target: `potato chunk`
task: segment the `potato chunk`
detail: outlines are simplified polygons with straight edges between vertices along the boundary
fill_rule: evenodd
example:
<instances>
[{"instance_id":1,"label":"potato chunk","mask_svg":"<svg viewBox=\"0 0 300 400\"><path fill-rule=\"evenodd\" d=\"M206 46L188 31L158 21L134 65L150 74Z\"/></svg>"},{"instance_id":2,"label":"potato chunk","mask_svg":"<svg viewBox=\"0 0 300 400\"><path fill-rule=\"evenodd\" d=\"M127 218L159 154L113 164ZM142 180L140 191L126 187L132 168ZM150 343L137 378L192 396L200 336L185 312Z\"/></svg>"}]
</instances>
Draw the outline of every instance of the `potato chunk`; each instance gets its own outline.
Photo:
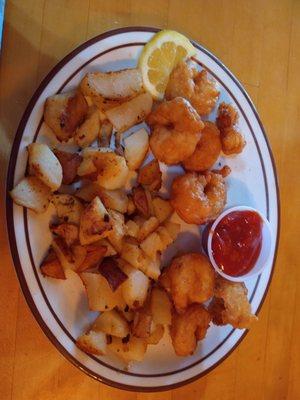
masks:
<instances>
[{"instance_id":1,"label":"potato chunk","mask_svg":"<svg viewBox=\"0 0 300 400\"><path fill-rule=\"evenodd\" d=\"M127 162L127 164L130 170L135 170L139 168L147 154L149 147L149 136L147 131L143 128L142 128L124 139L125 150L124 154Z\"/></svg>"},{"instance_id":2,"label":"potato chunk","mask_svg":"<svg viewBox=\"0 0 300 400\"><path fill-rule=\"evenodd\" d=\"M53 95L46 100L44 112L44 119L47 125L52 129L58 140L62 141L66 141L74 135L76 129L85 119L88 109L87 103L84 97L79 91L75 93L66 93Z\"/></svg>"},{"instance_id":3,"label":"potato chunk","mask_svg":"<svg viewBox=\"0 0 300 400\"><path fill-rule=\"evenodd\" d=\"M55 206L58 217L65 222L72 223L78 225L84 208L80 201L75 197L71 195L67 194L59 194L51 196L51 201Z\"/></svg>"},{"instance_id":4,"label":"potato chunk","mask_svg":"<svg viewBox=\"0 0 300 400\"><path fill-rule=\"evenodd\" d=\"M113 337L111 342L108 346L109 349L114 352L117 356L122 358L127 364L133 361L143 361L147 348L147 343L145 339L134 337L136 336L130 336L129 340L125 343L119 338Z\"/></svg>"},{"instance_id":5,"label":"potato chunk","mask_svg":"<svg viewBox=\"0 0 300 400\"><path fill-rule=\"evenodd\" d=\"M29 157L28 161L29 165L29 174L37 177L47 186L53 191L57 190L61 186L62 180L62 168L60 162L52 151L47 145L39 143L33 143L28 146L28 151Z\"/></svg>"},{"instance_id":6,"label":"potato chunk","mask_svg":"<svg viewBox=\"0 0 300 400\"><path fill-rule=\"evenodd\" d=\"M82 213L80 221L80 229L79 233L80 243L83 245L92 243L97 241L102 238L107 237L109 233L112 229L112 225L111 218L109 214L101 201L99 197L95 197L92 202L88 205Z\"/></svg>"},{"instance_id":7,"label":"potato chunk","mask_svg":"<svg viewBox=\"0 0 300 400\"><path fill-rule=\"evenodd\" d=\"M122 338L127 336L130 332L128 323L125 318L121 315L115 310L111 310L102 313L93 323L92 330L97 332L101 331L109 335Z\"/></svg>"},{"instance_id":8,"label":"potato chunk","mask_svg":"<svg viewBox=\"0 0 300 400\"><path fill-rule=\"evenodd\" d=\"M155 216L156 216L160 223L164 222L166 220L170 217L173 212L173 209L169 201L163 199L159 197L155 197L152 201Z\"/></svg>"},{"instance_id":9,"label":"potato chunk","mask_svg":"<svg viewBox=\"0 0 300 400\"><path fill-rule=\"evenodd\" d=\"M92 143L96 140L99 134L100 128L100 121L98 108L94 107L89 110L87 117L83 123L78 127L74 136L74 140L76 144L80 147L86 147Z\"/></svg>"},{"instance_id":10,"label":"potato chunk","mask_svg":"<svg viewBox=\"0 0 300 400\"><path fill-rule=\"evenodd\" d=\"M10 193L13 200L16 204L29 208L37 213L42 213L46 211L48 207L50 199L51 192L48 186L47 186L36 177L30 176L32 177L26 177L21 180Z\"/></svg>"},{"instance_id":11,"label":"potato chunk","mask_svg":"<svg viewBox=\"0 0 300 400\"><path fill-rule=\"evenodd\" d=\"M150 162L142 167L139 171L138 176L138 183L146 187L151 191L156 191L160 189L162 184L162 173L160 169L159 162L155 159Z\"/></svg>"},{"instance_id":12,"label":"potato chunk","mask_svg":"<svg viewBox=\"0 0 300 400\"><path fill-rule=\"evenodd\" d=\"M132 126L145 120L147 116L151 111L153 102L152 97L149 93L143 93L141 94L126 102L125 102L118 106L110 109L106 113L107 117L114 127L118 132L123 132Z\"/></svg>"},{"instance_id":13,"label":"potato chunk","mask_svg":"<svg viewBox=\"0 0 300 400\"><path fill-rule=\"evenodd\" d=\"M106 354L107 347L107 343L106 334L102 332L96 332L92 330L90 330L90 331L82 335L77 339L76 344L80 349L87 353L95 355L102 355Z\"/></svg>"},{"instance_id":14,"label":"potato chunk","mask_svg":"<svg viewBox=\"0 0 300 400\"><path fill-rule=\"evenodd\" d=\"M75 153L66 152L58 150L55 150L54 153L58 159L62 167L62 175L63 173L62 183L68 185L74 182L75 179L77 175L77 170L80 164L81 164L82 158L79 154Z\"/></svg>"},{"instance_id":15,"label":"potato chunk","mask_svg":"<svg viewBox=\"0 0 300 400\"><path fill-rule=\"evenodd\" d=\"M61 265L59 260L56 255L56 254L52 248L51 247L48 254L42 263L40 268L43 275L46 276L57 279L66 279L64 271Z\"/></svg>"}]
</instances>

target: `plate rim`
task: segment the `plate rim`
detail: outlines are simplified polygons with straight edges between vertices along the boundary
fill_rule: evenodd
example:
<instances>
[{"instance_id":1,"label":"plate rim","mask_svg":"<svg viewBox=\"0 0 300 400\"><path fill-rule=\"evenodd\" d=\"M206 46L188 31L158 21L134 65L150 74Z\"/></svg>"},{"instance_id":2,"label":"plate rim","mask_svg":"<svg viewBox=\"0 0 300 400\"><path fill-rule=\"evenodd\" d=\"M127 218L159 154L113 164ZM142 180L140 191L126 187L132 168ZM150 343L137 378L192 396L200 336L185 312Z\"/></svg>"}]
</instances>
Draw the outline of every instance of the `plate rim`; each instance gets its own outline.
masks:
<instances>
[{"instance_id":1,"label":"plate rim","mask_svg":"<svg viewBox=\"0 0 300 400\"><path fill-rule=\"evenodd\" d=\"M140 26L129 26L106 31L82 43L69 53L56 64L45 77L38 86L28 103L22 116L14 137L13 144L11 148L5 184L6 190L6 200L5 204L6 224L9 245L14 267L25 299L33 315L46 336L64 357L83 372L102 383L121 389L129 391L144 392L156 392L174 389L192 382L207 374L225 360L238 346L245 337L249 330L246 330L232 348L212 366L196 375L183 381L163 386L151 387L146 387L133 385L129 385L110 380L92 371L73 357L55 337L41 316L34 302L23 272L15 239L15 231L13 221L13 203L8 192L13 188L14 178L15 166L22 135L28 119L40 95L44 89L61 68L83 50L104 39L119 34L133 32L148 32L155 33L162 30L156 27ZM263 304L271 284L275 267L278 251L278 246L280 237L281 215L281 209L278 177L274 157L270 144L263 125L255 106L247 92L243 86L231 71L212 53L204 47L195 41L190 39L194 46L201 50L215 61L232 79L244 95L249 104L260 127L266 143L273 171L277 198L277 235L274 252L274 257L267 285L259 305L256 312L258 314Z\"/></svg>"}]
</instances>

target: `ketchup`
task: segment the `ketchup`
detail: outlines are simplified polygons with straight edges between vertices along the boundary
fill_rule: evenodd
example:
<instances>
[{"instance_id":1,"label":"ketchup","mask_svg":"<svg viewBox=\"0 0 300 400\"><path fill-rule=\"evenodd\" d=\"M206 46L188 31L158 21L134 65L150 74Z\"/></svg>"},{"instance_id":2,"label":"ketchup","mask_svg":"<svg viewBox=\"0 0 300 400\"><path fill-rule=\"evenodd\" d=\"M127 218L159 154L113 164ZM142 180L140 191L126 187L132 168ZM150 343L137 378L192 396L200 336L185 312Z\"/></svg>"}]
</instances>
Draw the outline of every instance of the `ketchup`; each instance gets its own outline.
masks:
<instances>
[{"instance_id":1,"label":"ketchup","mask_svg":"<svg viewBox=\"0 0 300 400\"><path fill-rule=\"evenodd\" d=\"M227 274L233 276L238 276L243 275L250 271L254 266L259 256L262 245L262 228L263 222L259 214L253 211L233 211L225 216L218 224L215 229L212 239L212 250L213 256L219 268Z\"/></svg>"}]
</instances>

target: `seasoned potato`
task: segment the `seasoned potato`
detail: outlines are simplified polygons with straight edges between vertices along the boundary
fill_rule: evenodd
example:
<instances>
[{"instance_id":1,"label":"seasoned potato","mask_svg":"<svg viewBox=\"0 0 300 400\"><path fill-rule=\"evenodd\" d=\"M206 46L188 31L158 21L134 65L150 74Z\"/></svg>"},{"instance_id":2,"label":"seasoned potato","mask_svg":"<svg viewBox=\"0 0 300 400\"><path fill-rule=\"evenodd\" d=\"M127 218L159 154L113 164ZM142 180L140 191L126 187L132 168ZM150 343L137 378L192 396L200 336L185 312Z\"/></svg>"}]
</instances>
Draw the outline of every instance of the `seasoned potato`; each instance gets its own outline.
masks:
<instances>
[{"instance_id":1,"label":"seasoned potato","mask_svg":"<svg viewBox=\"0 0 300 400\"><path fill-rule=\"evenodd\" d=\"M107 348L107 343L106 334L102 332L96 332L92 330L90 330L90 331L82 335L77 339L76 344L80 349L87 353L95 355L102 355L106 354Z\"/></svg>"},{"instance_id":2,"label":"seasoned potato","mask_svg":"<svg viewBox=\"0 0 300 400\"><path fill-rule=\"evenodd\" d=\"M169 232L165 226L160 226L156 231L156 232L159 236L161 240L162 244L162 248L165 249L174 241L172 237L170 236Z\"/></svg>"},{"instance_id":3,"label":"seasoned potato","mask_svg":"<svg viewBox=\"0 0 300 400\"><path fill-rule=\"evenodd\" d=\"M98 136L99 146L102 147L109 147L113 130L113 126L112 125L108 120L104 120L101 124L99 132L99 138Z\"/></svg>"},{"instance_id":4,"label":"seasoned potato","mask_svg":"<svg viewBox=\"0 0 300 400\"><path fill-rule=\"evenodd\" d=\"M126 213L128 205L128 198L126 193L124 189L119 189L111 190L105 189L100 187L99 194L99 196L106 208L108 208L114 210L123 214Z\"/></svg>"},{"instance_id":5,"label":"seasoned potato","mask_svg":"<svg viewBox=\"0 0 300 400\"><path fill-rule=\"evenodd\" d=\"M62 183L67 185L73 183L76 178L77 174L77 170L80 164L81 164L82 158L79 154L75 153L71 153L58 150L55 150L54 153L58 159L62 167L62 172L63 176L62 179Z\"/></svg>"},{"instance_id":6,"label":"seasoned potato","mask_svg":"<svg viewBox=\"0 0 300 400\"><path fill-rule=\"evenodd\" d=\"M154 215L156 216L160 223L162 223L170 217L173 212L173 209L169 201L163 199L159 197L155 197L152 201L154 211Z\"/></svg>"},{"instance_id":7,"label":"seasoned potato","mask_svg":"<svg viewBox=\"0 0 300 400\"><path fill-rule=\"evenodd\" d=\"M115 310L111 310L102 313L94 322L92 326L92 330L97 332L101 331L109 335L122 338L127 336L130 332L128 323L125 318L121 315Z\"/></svg>"},{"instance_id":8,"label":"seasoned potato","mask_svg":"<svg viewBox=\"0 0 300 400\"><path fill-rule=\"evenodd\" d=\"M90 182L80 188L75 192L75 196L85 201L86 202L91 202L96 196L100 197L101 188L100 187L96 182Z\"/></svg>"},{"instance_id":9,"label":"seasoned potato","mask_svg":"<svg viewBox=\"0 0 300 400\"><path fill-rule=\"evenodd\" d=\"M116 251L111 244L107 239L102 239L94 243L100 246L100 245L106 247L106 252L105 256L108 257L110 257L116 255L117 253Z\"/></svg>"},{"instance_id":10,"label":"seasoned potato","mask_svg":"<svg viewBox=\"0 0 300 400\"><path fill-rule=\"evenodd\" d=\"M146 255L144 253L144 256L140 266L139 269L143 272L150 278L156 281L159 277L161 273L160 268L161 263L160 256L157 255L155 258L150 258Z\"/></svg>"},{"instance_id":11,"label":"seasoned potato","mask_svg":"<svg viewBox=\"0 0 300 400\"><path fill-rule=\"evenodd\" d=\"M78 227L74 224L68 223L61 223L63 224L49 226L51 227L50 228L51 232L60 237L63 238L68 247L72 246L79 238L79 231Z\"/></svg>"},{"instance_id":12,"label":"seasoned potato","mask_svg":"<svg viewBox=\"0 0 300 400\"><path fill-rule=\"evenodd\" d=\"M87 116L84 122L78 127L74 136L74 140L76 144L80 147L87 147L96 140L99 134L100 128L100 123L99 112L96 107L91 107Z\"/></svg>"},{"instance_id":13,"label":"seasoned potato","mask_svg":"<svg viewBox=\"0 0 300 400\"><path fill-rule=\"evenodd\" d=\"M131 308L136 309L143 305L147 297L148 290L150 285L150 281L148 277L142 272L122 260L119 260L119 264L123 271L129 278L121 285L122 290L122 294L126 304Z\"/></svg>"},{"instance_id":14,"label":"seasoned potato","mask_svg":"<svg viewBox=\"0 0 300 400\"><path fill-rule=\"evenodd\" d=\"M154 345L158 344L159 342L162 338L164 334L164 326L159 324L160 325L157 325L153 324L153 329L152 327L150 335L146 340L147 344Z\"/></svg>"},{"instance_id":15,"label":"seasoned potato","mask_svg":"<svg viewBox=\"0 0 300 400\"><path fill-rule=\"evenodd\" d=\"M87 247L89 246L82 246L79 244L75 244L70 249L72 253L73 259L74 268L73 268L77 273L78 268L82 265L86 258L87 254Z\"/></svg>"},{"instance_id":16,"label":"seasoned potato","mask_svg":"<svg viewBox=\"0 0 300 400\"><path fill-rule=\"evenodd\" d=\"M135 312L132 328L132 334L137 337L142 338L148 338L150 335L151 330L152 318L150 310L147 306L145 306Z\"/></svg>"},{"instance_id":17,"label":"seasoned potato","mask_svg":"<svg viewBox=\"0 0 300 400\"><path fill-rule=\"evenodd\" d=\"M152 96L148 93L143 93L141 94L126 102L125 102L118 106L110 109L106 113L107 117L114 127L118 132L122 132L126 130L132 126L145 120L146 116L151 112L153 101Z\"/></svg>"},{"instance_id":18,"label":"seasoned potato","mask_svg":"<svg viewBox=\"0 0 300 400\"><path fill-rule=\"evenodd\" d=\"M90 310L95 311L106 311L111 310L116 306L124 308L125 304L122 295L123 290L122 286L114 292L112 290L106 280L102 275L94 273L87 272L83 272L78 274L82 280L87 292L89 306Z\"/></svg>"},{"instance_id":19,"label":"seasoned potato","mask_svg":"<svg viewBox=\"0 0 300 400\"><path fill-rule=\"evenodd\" d=\"M137 186L139 187L134 187L132 191L133 193L133 201L135 205L136 208L141 215L147 218L151 215L152 209L152 207L151 196L149 192L141 186Z\"/></svg>"},{"instance_id":20,"label":"seasoned potato","mask_svg":"<svg viewBox=\"0 0 300 400\"><path fill-rule=\"evenodd\" d=\"M126 235L136 238L137 238L139 231L140 228L139 227L136 222L135 222L132 220L128 220L126 224L125 223L126 229Z\"/></svg>"},{"instance_id":21,"label":"seasoned potato","mask_svg":"<svg viewBox=\"0 0 300 400\"><path fill-rule=\"evenodd\" d=\"M167 325L171 325L172 313L172 305L170 300L167 294L164 290L157 287L154 287L151 292L151 296L150 305L151 311L153 318L153 322L156 324Z\"/></svg>"},{"instance_id":22,"label":"seasoned potato","mask_svg":"<svg viewBox=\"0 0 300 400\"><path fill-rule=\"evenodd\" d=\"M60 263L64 270L75 270L74 256L71 249L68 247L63 239L59 237L55 237L57 238L54 238L51 245Z\"/></svg>"},{"instance_id":23,"label":"seasoned potato","mask_svg":"<svg viewBox=\"0 0 300 400\"><path fill-rule=\"evenodd\" d=\"M13 200L16 204L29 208L37 213L42 213L46 211L48 207L50 199L51 194L51 190L42 182L38 178L34 177L25 177L20 181L10 193Z\"/></svg>"},{"instance_id":24,"label":"seasoned potato","mask_svg":"<svg viewBox=\"0 0 300 400\"><path fill-rule=\"evenodd\" d=\"M45 276L46 276L57 279L66 279L64 271L56 254L52 248L51 247L48 254L46 257L43 261L40 267L41 271L41 273Z\"/></svg>"},{"instance_id":25,"label":"seasoned potato","mask_svg":"<svg viewBox=\"0 0 300 400\"><path fill-rule=\"evenodd\" d=\"M122 258L136 268L140 268L141 264L144 260L144 256L142 251L138 245L139 244L130 243L127 241L123 243L123 244L121 252L121 258Z\"/></svg>"},{"instance_id":26,"label":"seasoned potato","mask_svg":"<svg viewBox=\"0 0 300 400\"><path fill-rule=\"evenodd\" d=\"M137 238L140 241L142 241L154 231L158 228L159 224L159 220L155 217L151 217L143 223L139 230Z\"/></svg>"},{"instance_id":27,"label":"seasoned potato","mask_svg":"<svg viewBox=\"0 0 300 400\"><path fill-rule=\"evenodd\" d=\"M95 197L91 203L85 208L81 215L79 235L81 245L89 244L97 241L103 238L108 236L109 232L113 227L110 216L108 212L101 201L99 197Z\"/></svg>"},{"instance_id":28,"label":"seasoned potato","mask_svg":"<svg viewBox=\"0 0 300 400\"><path fill-rule=\"evenodd\" d=\"M116 258L112 257L105 257L98 269L100 273L107 281L112 290L115 291L119 288L120 285L128 279L128 277L122 270L119 266L118 262L117 262Z\"/></svg>"},{"instance_id":29,"label":"seasoned potato","mask_svg":"<svg viewBox=\"0 0 300 400\"><path fill-rule=\"evenodd\" d=\"M112 229L109 233L108 235L108 239L117 252L121 252L122 249L123 239L126 233L126 230L124 220L124 215L118 212L113 210L109 210L110 219L112 224Z\"/></svg>"},{"instance_id":30,"label":"seasoned potato","mask_svg":"<svg viewBox=\"0 0 300 400\"><path fill-rule=\"evenodd\" d=\"M51 201L55 206L58 217L65 222L72 223L78 225L84 208L80 201L74 196L67 194L56 194L51 197Z\"/></svg>"},{"instance_id":31,"label":"seasoned potato","mask_svg":"<svg viewBox=\"0 0 300 400\"><path fill-rule=\"evenodd\" d=\"M47 125L52 129L58 140L62 141L66 141L74 135L76 129L84 120L88 111L88 106L84 96L79 92L74 93L66 93L54 95L50 97L46 100L44 112L44 119Z\"/></svg>"},{"instance_id":32,"label":"seasoned potato","mask_svg":"<svg viewBox=\"0 0 300 400\"><path fill-rule=\"evenodd\" d=\"M98 172L97 183L106 189L111 190L118 189L124 187L128 176L128 169L125 158L116 154L112 151L99 151L93 155L95 165Z\"/></svg>"},{"instance_id":33,"label":"seasoned potato","mask_svg":"<svg viewBox=\"0 0 300 400\"><path fill-rule=\"evenodd\" d=\"M124 144L125 148L124 153L128 166L130 170L134 170L138 169L141 165L147 154L149 147L149 136L147 131L143 128L140 129L124 139Z\"/></svg>"},{"instance_id":34,"label":"seasoned potato","mask_svg":"<svg viewBox=\"0 0 300 400\"><path fill-rule=\"evenodd\" d=\"M29 166L29 174L37 177L47 186L53 191L57 190L61 186L62 182L62 168L60 162L52 151L47 145L39 143L33 143L28 146L28 152L29 156L28 160Z\"/></svg>"},{"instance_id":35,"label":"seasoned potato","mask_svg":"<svg viewBox=\"0 0 300 400\"><path fill-rule=\"evenodd\" d=\"M119 338L113 337L111 342L107 347L113 352L119 357L120 357L127 363L134 361L143 361L147 348L147 343L145 339L134 337L136 336L130 336L129 340L125 343Z\"/></svg>"},{"instance_id":36,"label":"seasoned potato","mask_svg":"<svg viewBox=\"0 0 300 400\"><path fill-rule=\"evenodd\" d=\"M98 172L97 174L97 169L92 158L84 158L81 162L77 170L77 175L81 177L84 177L90 179L91 177L94 178L90 180L96 180L97 178Z\"/></svg>"},{"instance_id":37,"label":"seasoned potato","mask_svg":"<svg viewBox=\"0 0 300 400\"><path fill-rule=\"evenodd\" d=\"M100 246L94 243L86 246L85 245L86 253L85 257L83 261L78 267L75 272L82 272L88 269L98 266L101 262L106 254L107 248L104 246Z\"/></svg>"},{"instance_id":38,"label":"seasoned potato","mask_svg":"<svg viewBox=\"0 0 300 400\"><path fill-rule=\"evenodd\" d=\"M139 171L138 176L138 183L142 185L147 187L150 191L156 191L160 189L162 184L162 173L160 169L159 162L155 159L150 162L142 167Z\"/></svg>"},{"instance_id":39,"label":"seasoned potato","mask_svg":"<svg viewBox=\"0 0 300 400\"><path fill-rule=\"evenodd\" d=\"M87 95L94 97L100 96L105 99L113 99L117 100L121 98L126 98L134 96L142 90L142 78L139 69L135 68L136 69L126 69L118 71L106 72L100 72L88 73L81 84L81 90Z\"/></svg>"},{"instance_id":40,"label":"seasoned potato","mask_svg":"<svg viewBox=\"0 0 300 400\"><path fill-rule=\"evenodd\" d=\"M128 195L128 200L127 213L128 215L132 215L135 212L136 208L131 195Z\"/></svg>"},{"instance_id":41,"label":"seasoned potato","mask_svg":"<svg viewBox=\"0 0 300 400\"><path fill-rule=\"evenodd\" d=\"M165 249L164 248L160 236L155 232L153 232L145 238L141 243L140 246L141 248L150 259L154 260L156 257L158 252L160 252Z\"/></svg>"}]
</instances>

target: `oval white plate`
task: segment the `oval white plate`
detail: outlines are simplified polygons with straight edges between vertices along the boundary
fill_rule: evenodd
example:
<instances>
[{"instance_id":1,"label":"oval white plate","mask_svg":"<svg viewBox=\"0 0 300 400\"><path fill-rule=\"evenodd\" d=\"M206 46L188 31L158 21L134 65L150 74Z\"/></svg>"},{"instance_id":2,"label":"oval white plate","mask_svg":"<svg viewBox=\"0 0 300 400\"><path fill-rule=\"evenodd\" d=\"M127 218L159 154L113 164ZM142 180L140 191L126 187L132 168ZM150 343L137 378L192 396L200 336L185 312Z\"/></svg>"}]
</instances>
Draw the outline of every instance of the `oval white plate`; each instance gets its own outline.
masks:
<instances>
[{"instance_id":1,"label":"oval white plate","mask_svg":"<svg viewBox=\"0 0 300 400\"><path fill-rule=\"evenodd\" d=\"M88 311L83 286L75 273L70 273L67 280L62 282L41 277L39 265L49 245L51 238L48 226L52 211L51 206L47 213L39 216L14 204L8 195L7 200L7 223L12 256L24 295L35 317L47 336L64 356L86 373L102 382L124 389L144 391L166 390L189 382L205 374L219 364L240 342L247 331L233 329L229 326L221 327L212 326L209 330L207 336L199 345L193 356L182 358L175 356L167 337L157 346L150 346L144 361L135 365L128 371L124 370L123 365L116 359L110 356L96 357L85 354L75 346L74 341L96 315ZM255 208L265 215L270 222L276 239L269 265L261 276L251 279L246 282L253 311L257 313L264 299L271 277L277 247L278 233L279 203L277 181L273 158L263 128L253 104L238 81L218 59L201 46L194 43L197 50L195 60L200 66L204 66L219 83L221 92L220 101L230 101L239 109L240 119L239 124L248 144L241 155L226 159L226 163L232 168L232 173L228 179L228 198L227 207L238 205L247 205ZM61 91L66 91L77 86L86 72L98 69L107 70L116 70L128 67L134 67L142 47L152 36L156 29L135 27L121 29L105 33L81 45L61 61L44 80L32 98L21 120L13 145L8 173L7 187L10 191L25 173L27 158L26 146L33 141L54 141L53 137L42 122L43 106L47 97ZM184 225L182 230L190 230L178 240L175 247L181 249L199 250L199 231L193 227ZM175 171L179 171L180 167L172 167L168 174L167 184ZM225 162L221 157L221 165Z\"/></svg>"}]
</instances>

